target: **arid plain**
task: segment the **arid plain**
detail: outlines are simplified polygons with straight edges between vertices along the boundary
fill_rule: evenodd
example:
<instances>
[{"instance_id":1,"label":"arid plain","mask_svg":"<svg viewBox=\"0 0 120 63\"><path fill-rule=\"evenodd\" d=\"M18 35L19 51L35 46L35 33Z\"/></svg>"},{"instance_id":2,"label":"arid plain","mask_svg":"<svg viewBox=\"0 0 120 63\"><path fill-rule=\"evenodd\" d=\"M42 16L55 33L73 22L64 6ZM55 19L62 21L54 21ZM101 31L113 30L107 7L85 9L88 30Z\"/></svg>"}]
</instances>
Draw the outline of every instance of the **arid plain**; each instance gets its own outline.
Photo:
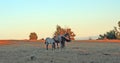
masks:
<instances>
[{"instance_id":1,"label":"arid plain","mask_svg":"<svg viewBox=\"0 0 120 63\"><path fill-rule=\"evenodd\" d=\"M47 49L46 51L45 45L43 41L35 41L19 40L13 40L9 41L1 40L0 43L1 44L0 47L0 63L120 63L120 45L119 40L106 40L102 41L92 40L93 41L83 40L74 41L67 43L66 42L66 46L65 48L61 50L62 49L58 49L52 50L51 48L51 44L48 51Z\"/></svg>"}]
</instances>

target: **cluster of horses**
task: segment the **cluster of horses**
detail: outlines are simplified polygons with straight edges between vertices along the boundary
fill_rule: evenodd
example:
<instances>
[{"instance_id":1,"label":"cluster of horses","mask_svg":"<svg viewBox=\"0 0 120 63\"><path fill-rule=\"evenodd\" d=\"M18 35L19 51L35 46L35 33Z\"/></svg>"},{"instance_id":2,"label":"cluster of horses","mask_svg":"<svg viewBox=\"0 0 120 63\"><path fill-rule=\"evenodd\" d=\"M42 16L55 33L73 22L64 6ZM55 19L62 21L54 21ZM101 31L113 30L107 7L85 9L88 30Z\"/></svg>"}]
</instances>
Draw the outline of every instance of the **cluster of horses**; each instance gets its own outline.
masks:
<instances>
[{"instance_id":1,"label":"cluster of horses","mask_svg":"<svg viewBox=\"0 0 120 63\"><path fill-rule=\"evenodd\" d=\"M52 46L52 50L56 48L56 44L58 49L59 47L59 45L58 45L60 42L60 48L64 48L65 46L65 42L70 42L71 41L70 36L67 32L66 34L62 35L54 36L53 38L47 37L45 40L46 48L48 51L48 45L51 44Z\"/></svg>"}]
</instances>

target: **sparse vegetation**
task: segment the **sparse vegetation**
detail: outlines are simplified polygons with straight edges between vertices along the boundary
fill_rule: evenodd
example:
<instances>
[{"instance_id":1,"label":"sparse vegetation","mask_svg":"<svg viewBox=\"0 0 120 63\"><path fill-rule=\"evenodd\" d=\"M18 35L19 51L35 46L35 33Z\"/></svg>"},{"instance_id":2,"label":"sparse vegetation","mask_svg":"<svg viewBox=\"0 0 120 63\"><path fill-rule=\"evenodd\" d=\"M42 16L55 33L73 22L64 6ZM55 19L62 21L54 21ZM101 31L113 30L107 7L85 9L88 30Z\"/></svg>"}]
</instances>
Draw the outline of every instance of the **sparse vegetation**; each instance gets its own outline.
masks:
<instances>
[{"instance_id":1,"label":"sparse vegetation","mask_svg":"<svg viewBox=\"0 0 120 63\"><path fill-rule=\"evenodd\" d=\"M114 30L112 30L108 32L106 32L106 33L102 35L100 34L98 39L120 39L120 30L119 32L120 28L120 20L118 23L119 28L117 30L117 27L114 27Z\"/></svg>"},{"instance_id":2,"label":"sparse vegetation","mask_svg":"<svg viewBox=\"0 0 120 63\"><path fill-rule=\"evenodd\" d=\"M117 39L115 35L115 31L114 30L110 30L112 31L106 32L106 33L102 35L100 34L98 39Z\"/></svg>"},{"instance_id":3,"label":"sparse vegetation","mask_svg":"<svg viewBox=\"0 0 120 63\"><path fill-rule=\"evenodd\" d=\"M30 33L29 38L29 40L37 40L38 38L37 34L35 32L31 32L33 33Z\"/></svg>"},{"instance_id":4,"label":"sparse vegetation","mask_svg":"<svg viewBox=\"0 0 120 63\"><path fill-rule=\"evenodd\" d=\"M56 32L55 30L54 36L61 35L66 34L64 33L69 33L70 35L71 40L75 40L74 37L76 36L72 30L71 32L71 28L62 28L61 26L57 25L56 28Z\"/></svg>"}]
</instances>

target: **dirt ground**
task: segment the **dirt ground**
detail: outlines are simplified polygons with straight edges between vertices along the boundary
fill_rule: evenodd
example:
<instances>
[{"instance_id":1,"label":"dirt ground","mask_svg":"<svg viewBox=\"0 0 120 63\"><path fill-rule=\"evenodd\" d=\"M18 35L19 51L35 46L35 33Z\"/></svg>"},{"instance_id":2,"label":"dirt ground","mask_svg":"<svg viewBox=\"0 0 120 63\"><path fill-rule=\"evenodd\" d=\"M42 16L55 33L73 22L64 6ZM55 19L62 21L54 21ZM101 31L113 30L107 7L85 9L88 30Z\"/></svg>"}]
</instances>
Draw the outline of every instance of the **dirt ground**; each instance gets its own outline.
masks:
<instances>
[{"instance_id":1,"label":"dirt ground","mask_svg":"<svg viewBox=\"0 0 120 63\"><path fill-rule=\"evenodd\" d=\"M15 41L13 42L11 43L13 44L1 45L0 46L0 63L120 63L120 43L104 42L79 42L75 41L75 42L66 43L66 47L63 49L58 49L52 50L50 45L49 50L46 50L44 42L33 42L17 41L19 42Z\"/></svg>"}]
</instances>

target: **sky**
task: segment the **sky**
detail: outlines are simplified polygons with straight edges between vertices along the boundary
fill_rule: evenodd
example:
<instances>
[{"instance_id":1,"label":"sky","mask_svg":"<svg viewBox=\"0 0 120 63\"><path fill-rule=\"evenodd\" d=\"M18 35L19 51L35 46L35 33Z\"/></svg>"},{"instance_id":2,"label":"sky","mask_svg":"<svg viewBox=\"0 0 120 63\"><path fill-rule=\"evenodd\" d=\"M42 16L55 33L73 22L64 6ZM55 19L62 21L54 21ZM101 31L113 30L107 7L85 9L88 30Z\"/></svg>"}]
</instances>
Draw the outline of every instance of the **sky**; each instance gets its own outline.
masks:
<instances>
[{"instance_id":1,"label":"sky","mask_svg":"<svg viewBox=\"0 0 120 63\"><path fill-rule=\"evenodd\" d=\"M117 26L117 22L120 21L120 0L0 0L0 39L28 39L31 32L36 32L39 38L39 39L48 37L52 37L52 36L56 29L56 25L59 25L64 28L65 27L71 28L72 30L76 35L76 39L82 39L86 37L95 37L108 31L113 29L114 26Z\"/></svg>"}]
</instances>

